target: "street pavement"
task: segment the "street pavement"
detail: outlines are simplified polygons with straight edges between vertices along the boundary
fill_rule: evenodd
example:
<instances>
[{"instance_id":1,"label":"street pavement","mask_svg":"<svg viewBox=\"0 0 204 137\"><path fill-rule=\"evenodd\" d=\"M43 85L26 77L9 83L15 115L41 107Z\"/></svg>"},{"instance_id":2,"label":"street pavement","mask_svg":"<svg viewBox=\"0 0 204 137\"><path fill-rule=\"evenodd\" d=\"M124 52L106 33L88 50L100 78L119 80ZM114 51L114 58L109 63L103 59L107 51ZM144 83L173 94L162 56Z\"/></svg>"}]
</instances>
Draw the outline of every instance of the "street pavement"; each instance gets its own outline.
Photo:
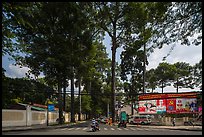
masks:
<instances>
[{"instance_id":1,"label":"street pavement","mask_svg":"<svg viewBox=\"0 0 204 137\"><path fill-rule=\"evenodd\" d=\"M2 132L15 131L29 130L42 129L50 129L63 128L79 124L79 123L83 123L88 121L79 121L75 123L64 124L60 125L53 125L47 126L46 124L40 125L27 126L21 127L17 126L19 127L2 127ZM198 131L202 131L202 126L165 126L149 125L135 125L127 124L127 127L132 127L149 128L155 128L159 129L158 128L164 129L181 130ZM117 127L117 123L116 123L114 124L113 125L113 126Z\"/></svg>"}]
</instances>

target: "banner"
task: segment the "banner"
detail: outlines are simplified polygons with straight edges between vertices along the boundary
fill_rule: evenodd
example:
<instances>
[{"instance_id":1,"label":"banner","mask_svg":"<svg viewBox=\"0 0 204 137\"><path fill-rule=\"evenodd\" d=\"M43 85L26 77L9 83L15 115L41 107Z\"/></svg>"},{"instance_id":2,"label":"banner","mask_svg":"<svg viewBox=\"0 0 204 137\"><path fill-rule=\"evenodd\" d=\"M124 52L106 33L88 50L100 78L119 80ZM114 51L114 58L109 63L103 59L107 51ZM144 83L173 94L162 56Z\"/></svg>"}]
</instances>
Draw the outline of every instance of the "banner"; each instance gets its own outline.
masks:
<instances>
[{"instance_id":1,"label":"banner","mask_svg":"<svg viewBox=\"0 0 204 137\"><path fill-rule=\"evenodd\" d=\"M156 108L157 114L165 113L166 111L166 99L158 99L160 100L156 100Z\"/></svg>"},{"instance_id":2,"label":"banner","mask_svg":"<svg viewBox=\"0 0 204 137\"><path fill-rule=\"evenodd\" d=\"M179 113L190 113L197 112L197 100L195 99L191 99L186 98L182 99L177 99L176 104L176 112Z\"/></svg>"},{"instance_id":3,"label":"banner","mask_svg":"<svg viewBox=\"0 0 204 137\"><path fill-rule=\"evenodd\" d=\"M171 99L163 99L153 100L139 101L138 113L139 112L141 114L159 114L167 112L168 113L194 113L198 112L197 101L197 99L193 98L173 98Z\"/></svg>"},{"instance_id":4,"label":"banner","mask_svg":"<svg viewBox=\"0 0 204 137\"><path fill-rule=\"evenodd\" d=\"M201 94L197 92L187 92L185 93L148 93L150 94L139 95L138 100L151 100L164 99L179 98L196 98L198 94Z\"/></svg>"},{"instance_id":5,"label":"banner","mask_svg":"<svg viewBox=\"0 0 204 137\"><path fill-rule=\"evenodd\" d=\"M167 113L176 113L176 99L167 99L166 110Z\"/></svg>"},{"instance_id":6,"label":"banner","mask_svg":"<svg viewBox=\"0 0 204 137\"><path fill-rule=\"evenodd\" d=\"M193 113L198 111L197 104L197 99L181 98L178 98L174 99L167 99L167 113Z\"/></svg>"},{"instance_id":7,"label":"banner","mask_svg":"<svg viewBox=\"0 0 204 137\"><path fill-rule=\"evenodd\" d=\"M156 100L149 100L145 101L139 101L139 106L138 110L140 114L144 114L142 113L149 114L156 114Z\"/></svg>"}]
</instances>

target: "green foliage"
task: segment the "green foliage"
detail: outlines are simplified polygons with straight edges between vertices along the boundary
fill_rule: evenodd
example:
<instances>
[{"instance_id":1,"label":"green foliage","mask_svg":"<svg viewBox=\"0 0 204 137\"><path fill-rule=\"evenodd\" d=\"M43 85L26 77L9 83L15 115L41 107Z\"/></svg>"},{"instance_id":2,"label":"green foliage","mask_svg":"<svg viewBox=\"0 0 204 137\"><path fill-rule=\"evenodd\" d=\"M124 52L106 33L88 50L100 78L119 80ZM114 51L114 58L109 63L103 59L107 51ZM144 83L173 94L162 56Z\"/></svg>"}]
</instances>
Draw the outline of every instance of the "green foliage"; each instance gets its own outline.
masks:
<instances>
[{"instance_id":1,"label":"green foliage","mask_svg":"<svg viewBox=\"0 0 204 137\"><path fill-rule=\"evenodd\" d=\"M177 91L178 93L178 88L180 87L184 87L188 88L191 87L191 84L190 84L192 80L192 75L190 75L191 71L192 70L190 65L188 63L182 62L178 62L174 64L176 68L175 75L175 80L174 87L177 87Z\"/></svg>"},{"instance_id":2,"label":"green foliage","mask_svg":"<svg viewBox=\"0 0 204 137\"><path fill-rule=\"evenodd\" d=\"M82 95L81 100L82 98L82 104L81 102L82 106L82 113L86 113L91 111L91 96L87 95Z\"/></svg>"},{"instance_id":3,"label":"green foliage","mask_svg":"<svg viewBox=\"0 0 204 137\"><path fill-rule=\"evenodd\" d=\"M198 88L198 87L202 89L202 77L201 79L202 72L202 68L201 70L202 64L202 60L199 62L192 66L189 65L189 63L183 62L177 62L173 64L165 63L160 63L159 66L158 65L156 69L149 69L151 70L147 71L146 77L147 75L147 87L150 88L154 89L157 87L163 87L168 86L173 84L173 85L178 93L179 88L189 88L193 89L194 88Z\"/></svg>"},{"instance_id":4,"label":"green foliage","mask_svg":"<svg viewBox=\"0 0 204 137\"><path fill-rule=\"evenodd\" d=\"M157 78L158 83L158 87L159 85L162 89L162 94L163 92L163 88L169 85L169 82L172 80L174 80L174 73L176 70L176 68L172 65L168 63L163 62L165 63L160 63L159 65L155 70L155 74Z\"/></svg>"},{"instance_id":5,"label":"green foliage","mask_svg":"<svg viewBox=\"0 0 204 137\"><path fill-rule=\"evenodd\" d=\"M23 103L22 102L24 101L20 98L18 97L15 99L11 99L11 104Z\"/></svg>"},{"instance_id":6,"label":"green foliage","mask_svg":"<svg viewBox=\"0 0 204 137\"><path fill-rule=\"evenodd\" d=\"M3 108L7 108L8 106L9 105L15 103L19 103L19 102L28 104L31 103L35 103L42 104L42 102L45 102L48 97L55 92L54 91L54 90L46 85L40 83L33 80L26 80L23 78L11 78L5 77L5 78L2 82L3 87L2 88L3 92L2 93L2 104Z\"/></svg>"},{"instance_id":7,"label":"green foliage","mask_svg":"<svg viewBox=\"0 0 204 137\"><path fill-rule=\"evenodd\" d=\"M164 17L162 22L155 25L154 26L154 31L156 32L152 40L153 40L153 47L163 47L164 45L168 45L176 42L180 42L183 45L193 45L197 46L201 44L202 38L202 2L172 2L168 7L168 9ZM169 52L170 53L165 56L165 58L168 57L173 50L173 45L171 49Z\"/></svg>"},{"instance_id":8,"label":"green foliage","mask_svg":"<svg viewBox=\"0 0 204 137\"><path fill-rule=\"evenodd\" d=\"M192 70L191 74L193 78L193 83L192 81L191 86L195 88L195 87L199 87L201 91L202 89L202 58L200 61L193 66L192 65Z\"/></svg>"},{"instance_id":9,"label":"green foliage","mask_svg":"<svg viewBox=\"0 0 204 137\"><path fill-rule=\"evenodd\" d=\"M157 86L157 77L155 73L155 69L150 69L150 70L146 72L146 76L147 88L151 88L152 89L152 93L153 91Z\"/></svg>"}]
</instances>

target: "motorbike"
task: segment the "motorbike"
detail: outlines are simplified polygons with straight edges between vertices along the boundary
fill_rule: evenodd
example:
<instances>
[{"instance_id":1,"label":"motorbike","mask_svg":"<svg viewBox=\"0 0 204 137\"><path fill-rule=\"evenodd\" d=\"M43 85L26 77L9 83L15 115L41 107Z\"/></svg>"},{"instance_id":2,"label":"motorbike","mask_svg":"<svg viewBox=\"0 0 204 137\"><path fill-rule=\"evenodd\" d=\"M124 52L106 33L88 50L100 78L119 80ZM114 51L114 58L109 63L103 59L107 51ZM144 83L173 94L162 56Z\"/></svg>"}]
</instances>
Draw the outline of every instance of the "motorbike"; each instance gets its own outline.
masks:
<instances>
[{"instance_id":1,"label":"motorbike","mask_svg":"<svg viewBox=\"0 0 204 137\"><path fill-rule=\"evenodd\" d=\"M118 123L118 128L121 127L127 128L126 127L127 122L123 121Z\"/></svg>"},{"instance_id":2,"label":"motorbike","mask_svg":"<svg viewBox=\"0 0 204 137\"><path fill-rule=\"evenodd\" d=\"M91 129L90 130L94 132L98 130L99 132L99 126L95 124L92 123L91 125Z\"/></svg>"}]
</instances>

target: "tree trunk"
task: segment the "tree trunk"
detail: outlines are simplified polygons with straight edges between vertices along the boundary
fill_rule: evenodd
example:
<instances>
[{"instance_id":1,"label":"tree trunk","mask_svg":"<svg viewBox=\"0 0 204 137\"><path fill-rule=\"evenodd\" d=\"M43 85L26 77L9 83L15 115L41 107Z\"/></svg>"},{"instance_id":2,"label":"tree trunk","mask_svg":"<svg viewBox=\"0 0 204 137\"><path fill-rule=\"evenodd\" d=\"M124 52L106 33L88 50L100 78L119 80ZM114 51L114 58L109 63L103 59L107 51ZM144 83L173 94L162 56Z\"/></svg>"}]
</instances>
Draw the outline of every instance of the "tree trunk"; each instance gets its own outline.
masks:
<instances>
[{"instance_id":1,"label":"tree trunk","mask_svg":"<svg viewBox=\"0 0 204 137\"><path fill-rule=\"evenodd\" d=\"M116 101L115 94L115 61L116 47L116 38L112 38L112 43L113 41L112 46L112 83L111 87L112 95L112 118L114 124L115 121L115 99Z\"/></svg>"},{"instance_id":2,"label":"tree trunk","mask_svg":"<svg viewBox=\"0 0 204 137\"><path fill-rule=\"evenodd\" d=\"M134 108L133 104L134 104L132 100L131 105L131 115L135 114L134 113L134 109L133 106Z\"/></svg>"},{"instance_id":3,"label":"tree trunk","mask_svg":"<svg viewBox=\"0 0 204 137\"><path fill-rule=\"evenodd\" d=\"M74 104L74 79L73 70L73 66L72 68L72 72L71 85L71 122L75 122L75 117Z\"/></svg>"},{"instance_id":4,"label":"tree trunk","mask_svg":"<svg viewBox=\"0 0 204 137\"><path fill-rule=\"evenodd\" d=\"M63 109L65 112L66 106L66 78L64 77L63 86L64 86L63 89L64 91L63 94L64 92L63 97Z\"/></svg>"},{"instance_id":5,"label":"tree trunk","mask_svg":"<svg viewBox=\"0 0 204 137\"><path fill-rule=\"evenodd\" d=\"M146 62L145 64L146 60L146 44L144 44L144 61L143 66L144 64L143 69L143 95L145 92L145 81L146 79L145 80L146 76L145 73L146 75Z\"/></svg>"},{"instance_id":6,"label":"tree trunk","mask_svg":"<svg viewBox=\"0 0 204 137\"><path fill-rule=\"evenodd\" d=\"M79 98L79 112L78 117L79 115L78 120L79 121L81 121L81 77L79 77L79 96L78 94Z\"/></svg>"},{"instance_id":7,"label":"tree trunk","mask_svg":"<svg viewBox=\"0 0 204 137\"><path fill-rule=\"evenodd\" d=\"M177 94L178 92L178 83L179 85L178 81L178 77L177 79L177 86L176 90L177 88Z\"/></svg>"},{"instance_id":8,"label":"tree trunk","mask_svg":"<svg viewBox=\"0 0 204 137\"><path fill-rule=\"evenodd\" d=\"M62 95L61 88L61 82L62 81L58 80L58 90L59 98L58 96L59 110L59 124L63 124L63 118L62 120L63 116L62 103L62 98L61 93Z\"/></svg>"}]
</instances>

